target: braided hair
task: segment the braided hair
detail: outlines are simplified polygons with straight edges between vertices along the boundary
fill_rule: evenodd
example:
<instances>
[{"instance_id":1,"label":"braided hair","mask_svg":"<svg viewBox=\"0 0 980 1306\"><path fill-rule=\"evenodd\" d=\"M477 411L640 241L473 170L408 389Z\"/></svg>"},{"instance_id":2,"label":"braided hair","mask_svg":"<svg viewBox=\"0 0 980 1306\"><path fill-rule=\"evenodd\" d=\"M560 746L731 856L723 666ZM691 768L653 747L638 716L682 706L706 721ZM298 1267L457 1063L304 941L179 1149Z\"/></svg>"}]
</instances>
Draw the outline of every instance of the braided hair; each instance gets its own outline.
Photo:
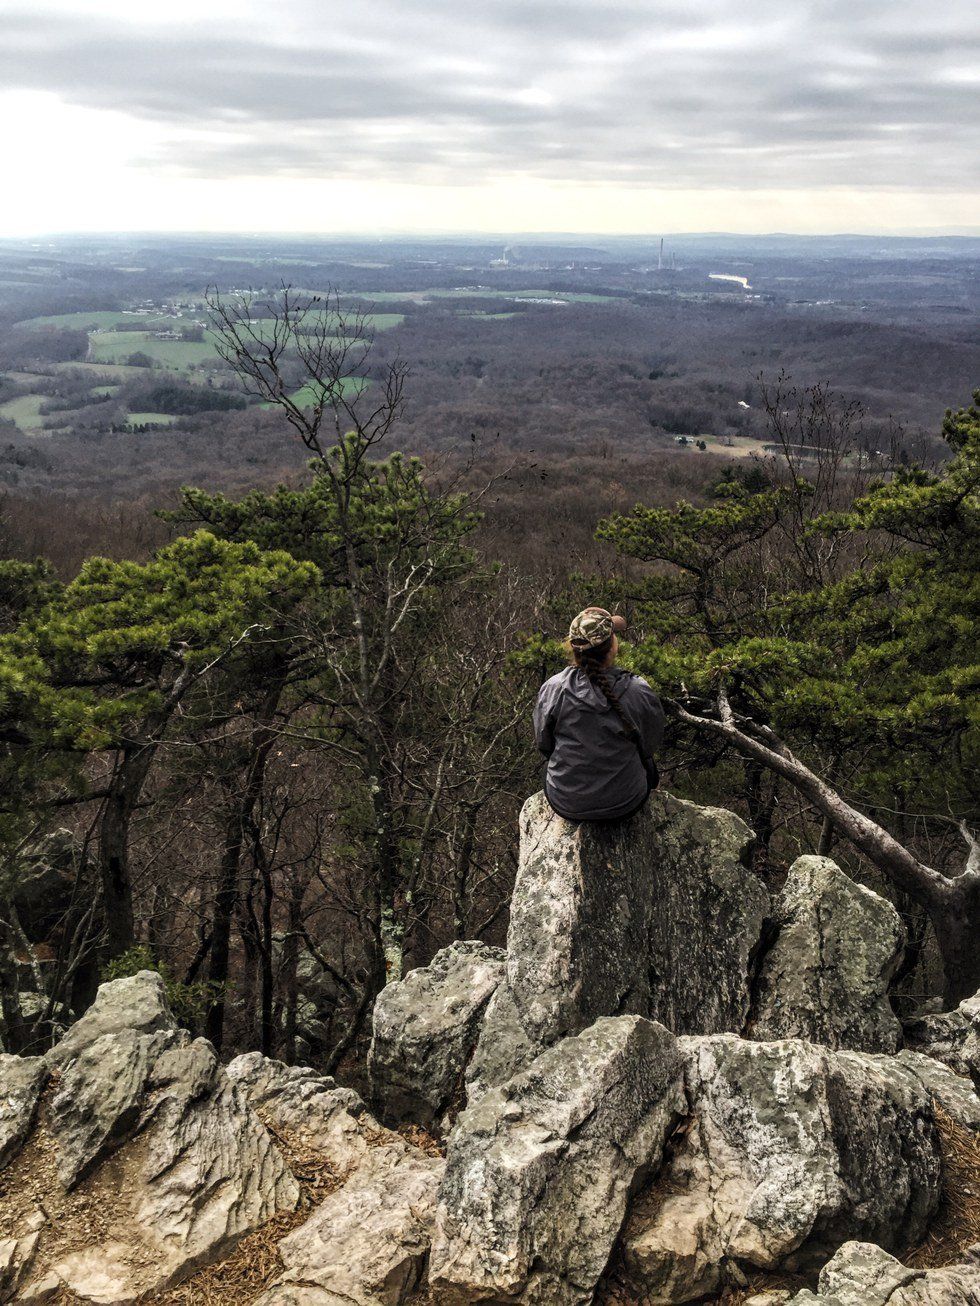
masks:
<instances>
[{"instance_id":1,"label":"braided hair","mask_svg":"<svg viewBox=\"0 0 980 1306\"><path fill-rule=\"evenodd\" d=\"M622 729L621 733L635 745L639 747L641 743L638 730L627 714L613 691L605 663L611 649L613 636L599 645L579 649L570 645L574 665L583 671L591 684L601 692L620 721Z\"/></svg>"}]
</instances>

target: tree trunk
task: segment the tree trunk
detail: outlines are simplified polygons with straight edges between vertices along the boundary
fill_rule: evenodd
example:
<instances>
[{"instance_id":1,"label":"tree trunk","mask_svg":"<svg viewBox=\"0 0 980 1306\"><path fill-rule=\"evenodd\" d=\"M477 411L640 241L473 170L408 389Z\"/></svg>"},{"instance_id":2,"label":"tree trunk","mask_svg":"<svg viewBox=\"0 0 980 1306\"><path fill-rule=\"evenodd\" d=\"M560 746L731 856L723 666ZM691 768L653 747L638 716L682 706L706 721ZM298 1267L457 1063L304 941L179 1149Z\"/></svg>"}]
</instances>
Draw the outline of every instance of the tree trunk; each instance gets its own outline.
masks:
<instances>
[{"instance_id":1,"label":"tree trunk","mask_svg":"<svg viewBox=\"0 0 980 1306\"><path fill-rule=\"evenodd\" d=\"M475 842L475 831L478 809L477 805L470 803L465 805L462 821L462 831L459 838L459 846L453 867L454 889L454 919L453 926L455 939L464 939L469 937L467 933L470 913L470 870Z\"/></svg>"},{"instance_id":2,"label":"tree trunk","mask_svg":"<svg viewBox=\"0 0 980 1306\"><path fill-rule=\"evenodd\" d=\"M205 1022L206 1037L220 1050L222 1044L225 1009L225 992L229 976L231 927L237 901L243 849L247 832L253 830L255 809L263 789L268 755L275 737L271 727L281 693L281 684L275 684L263 701L248 743L248 763L243 785L236 801L229 802L218 887L215 895L208 979L213 988L213 997Z\"/></svg>"},{"instance_id":3,"label":"tree trunk","mask_svg":"<svg viewBox=\"0 0 980 1306\"><path fill-rule=\"evenodd\" d=\"M224 1035L225 997L229 970L231 925L236 904L243 837L240 805L229 806L218 884L213 906L208 978L211 994L211 1000L206 1014L204 1030L205 1036L220 1053Z\"/></svg>"},{"instance_id":4,"label":"tree trunk","mask_svg":"<svg viewBox=\"0 0 980 1306\"><path fill-rule=\"evenodd\" d=\"M366 757L368 774L367 781L372 801L372 813L374 828L374 879L378 919L378 930L384 973L383 984L399 981L404 973L405 932L401 857L393 822L393 802L394 780L376 752L371 748Z\"/></svg>"},{"instance_id":5,"label":"tree trunk","mask_svg":"<svg viewBox=\"0 0 980 1306\"><path fill-rule=\"evenodd\" d=\"M246 1047L250 1050L258 1043L257 1001L259 968L261 953L258 926L254 913L253 891L250 891L244 904L239 903L238 930L243 949L243 960L241 990L241 1006L243 1017L243 1032Z\"/></svg>"},{"instance_id":6,"label":"tree trunk","mask_svg":"<svg viewBox=\"0 0 980 1306\"><path fill-rule=\"evenodd\" d=\"M123 745L120 759L110 782L100 824L99 855L105 928L105 952L108 959L114 959L132 948L135 943L133 896L129 858L129 839L132 816L140 797L156 751L156 742L144 741Z\"/></svg>"},{"instance_id":7,"label":"tree trunk","mask_svg":"<svg viewBox=\"0 0 980 1306\"><path fill-rule=\"evenodd\" d=\"M284 996L283 1017L282 1058L289 1064L295 1064L298 1015L298 970L300 931L302 926L302 904L305 888L299 878L293 885L288 899L287 932L283 947L281 982Z\"/></svg>"},{"instance_id":8,"label":"tree trunk","mask_svg":"<svg viewBox=\"0 0 980 1306\"><path fill-rule=\"evenodd\" d=\"M260 1044L263 1055L271 1057L275 1052L274 991L274 927L273 915L274 887L268 866L263 863L261 870L262 884L261 951L260 977L261 1011Z\"/></svg>"},{"instance_id":9,"label":"tree trunk","mask_svg":"<svg viewBox=\"0 0 980 1306\"><path fill-rule=\"evenodd\" d=\"M944 1003L949 1009L980 991L980 877L970 874L965 874L949 882L949 889L945 902L931 909L929 914L934 928L943 964L944 976Z\"/></svg>"}]
</instances>

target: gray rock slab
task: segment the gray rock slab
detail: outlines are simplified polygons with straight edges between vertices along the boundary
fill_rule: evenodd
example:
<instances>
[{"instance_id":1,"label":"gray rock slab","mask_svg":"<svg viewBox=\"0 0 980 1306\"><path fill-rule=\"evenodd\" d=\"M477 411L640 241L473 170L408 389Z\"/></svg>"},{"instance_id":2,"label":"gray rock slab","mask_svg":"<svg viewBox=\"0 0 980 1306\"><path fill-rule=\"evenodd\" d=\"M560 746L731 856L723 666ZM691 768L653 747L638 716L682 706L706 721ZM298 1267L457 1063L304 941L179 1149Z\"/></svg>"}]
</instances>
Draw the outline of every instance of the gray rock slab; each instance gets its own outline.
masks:
<instances>
[{"instance_id":1,"label":"gray rock slab","mask_svg":"<svg viewBox=\"0 0 980 1306\"><path fill-rule=\"evenodd\" d=\"M285 1271L257 1300L256 1306L397 1306L420 1283L430 1243L437 1193L445 1163L402 1143L372 1148L349 1182L326 1198L305 1223L284 1238L279 1248Z\"/></svg>"},{"instance_id":2,"label":"gray rock slab","mask_svg":"<svg viewBox=\"0 0 980 1306\"><path fill-rule=\"evenodd\" d=\"M962 1002L952 1011L925 1016L905 1022L904 1033L906 1046L942 1061L958 1073L969 1077L980 1088L980 992Z\"/></svg>"},{"instance_id":3,"label":"gray rock slab","mask_svg":"<svg viewBox=\"0 0 980 1306\"><path fill-rule=\"evenodd\" d=\"M94 1003L45 1056L49 1067L60 1069L104 1035L125 1030L146 1034L177 1029L177 1024L167 1005L163 981L158 972L142 971L133 976L104 983L99 988Z\"/></svg>"},{"instance_id":4,"label":"gray rock slab","mask_svg":"<svg viewBox=\"0 0 980 1306\"><path fill-rule=\"evenodd\" d=\"M775 911L778 933L762 960L755 986L751 1036L763 1041L797 1037L836 1048L892 1053L901 1045L901 1026L888 1001L888 986L904 947L906 933L896 909L883 898L850 879L832 860L817 856L803 856L794 861Z\"/></svg>"},{"instance_id":5,"label":"gray rock slab","mask_svg":"<svg viewBox=\"0 0 980 1306\"><path fill-rule=\"evenodd\" d=\"M665 1171L662 1196L638 1209L624 1238L623 1253L628 1273L653 1302L688 1302L721 1288L727 1262L743 1262L763 1269L814 1270L846 1239L860 1236L897 1248L921 1239L939 1203L942 1164L932 1100L919 1078L896 1059L851 1052L835 1052L796 1040L759 1044L731 1036L681 1039L686 1058L685 1085L693 1125Z\"/></svg>"},{"instance_id":6,"label":"gray rock slab","mask_svg":"<svg viewBox=\"0 0 980 1306\"><path fill-rule=\"evenodd\" d=\"M643 810L630 820L608 824L568 822L553 812L542 793L529 798L522 811L520 860L511 907L506 969L507 997L499 990L489 1005L469 1077L477 1093L514 1071L520 1051L532 1055L605 1016L641 1014L680 1034L742 1030L749 1009L752 963L771 904L766 888L741 860L753 835L734 813L682 801L664 793L654 793Z\"/></svg>"},{"instance_id":7,"label":"gray rock slab","mask_svg":"<svg viewBox=\"0 0 980 1306\"><path fill-rule=\"evenodd\" d=\"M504 977L505 953L478 941L460 941L440 950L428 965L412 971L400 982L388 984L377 997L373 1015L373 1033L368 1062L373 1098L384 1118L428 1126L439 1121L463 1092L464 1073L473 1053L487 1005Z\"/></svg>"},{"instance_id":8,"label":"gray rock slab","mask_svg":"<svg viewBox=\"0 0 980 1306\"><path fill-rule=\"evenodd\" d=\"M666 1029L638 1016L599 1019L588 1029L549 1048L513 1079L490 1091L460 1116L448 1142L446 1175L441 1188L430 1265L430 1282L453 1300L564 1304L590 1302L625 1218L628 1198L649 1167L659 1165L667 1132L684 1109L678 1040Z\"/></svg>"},{"instance_id":9,"label":"gray rock slab","mask_svg":"<svg viewBox=\"0 0 980 1306\"><path fill-rule=\"evenodd\" d=\"M126 1029L104 1035L82 1049L67 1065L50 1105L49 1125L58 1153L57 1167L59 1180L69 1190L96 1165L135 1132L143 1113L144 1090L152 1065L161 1049L161 1041L177 1037L166 1033L146 1035Z\"/></svg>"},{"instance_id":10,"label":"gray rock slab","mask_svg":"<svg viewBox=\"0 0 980 1306\"><path fill-rule=\"evenodd\" d=\"M897 1306L976 1306L980 1299L980 1247L972 1249L963 1263L939 1269L910 1269L876 1244L848 1240L820 1272L817 1293L805 1291L792 1297L788 1306Z\"/></svg>"},{"instance_id":11,"label":"gray rock slab","mask_svg":"<svg viewBox=\"0 0 980 1306\"><path fill-rule=\"evenodd\" d=\"M337 1086L332 1077L320 1075L309 1067L290 1066L255 1052L236 1057L226 1068L227 1077L237 1085L258 1115L276 1129L289 1131L320 1152L338 1174L345 1174L362 1162L368 1150L366 1131L379 1128L355 1091Z\"/></svg>"}]
</instances>

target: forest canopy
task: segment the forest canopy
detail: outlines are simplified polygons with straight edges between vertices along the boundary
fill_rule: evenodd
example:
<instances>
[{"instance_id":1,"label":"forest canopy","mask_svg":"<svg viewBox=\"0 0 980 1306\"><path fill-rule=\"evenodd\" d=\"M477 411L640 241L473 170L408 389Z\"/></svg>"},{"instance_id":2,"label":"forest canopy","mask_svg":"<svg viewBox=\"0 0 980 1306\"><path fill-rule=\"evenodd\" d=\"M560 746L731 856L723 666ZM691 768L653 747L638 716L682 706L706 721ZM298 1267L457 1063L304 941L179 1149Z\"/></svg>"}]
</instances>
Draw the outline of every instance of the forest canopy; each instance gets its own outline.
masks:
<instances>
[{"instance_id":1,"label":"forest canopy","mask_svg":"<svg viewBox=\"0 0 980 1306\"><path fill-rule=\"evenodd\" d=\"M0 981L4 1041L12 1050L42 1049L66 1014L84 1008L100 978L151 964L165 974L174 1001L216 1045L335 1066L362 1055L365 1023L379 989L456 938L500 939L515 866L515 812L539 781L527 720L539 681L560 666L558 635L583 598L624 605L632 624L623 659L664 695L671 719L663 772L671 790L739 809L755 831L754 867L774 885L798 850L833 851L895 899L913 942L895 988L900 1002L941 990L951 1001L980 986L980 856L976 847L980 584L980 403L948 413L942 428L949 459L937 468L849 459L857 413L824 388L769 395L772 455L705 483L697 499L607 515L596 525L605 560L601 574L544 579L493 548L482 524L498 482L479 483L472 468L441 469L390 451L402 405L404 374L382 359L370 397L344 386L352 340L368 376L370 342L358 321L317 334L318 304L291 303L282 318L319 397L309 408L289 397L275 352L257 353L240 308L216 304L222 348L245 382L267 396L313 460L301 481L235 496L190 486L166 517L174 538L142 562L92 557L65 583L44 562L0 561L0 840Z\"/></svg>"}]
</instances>

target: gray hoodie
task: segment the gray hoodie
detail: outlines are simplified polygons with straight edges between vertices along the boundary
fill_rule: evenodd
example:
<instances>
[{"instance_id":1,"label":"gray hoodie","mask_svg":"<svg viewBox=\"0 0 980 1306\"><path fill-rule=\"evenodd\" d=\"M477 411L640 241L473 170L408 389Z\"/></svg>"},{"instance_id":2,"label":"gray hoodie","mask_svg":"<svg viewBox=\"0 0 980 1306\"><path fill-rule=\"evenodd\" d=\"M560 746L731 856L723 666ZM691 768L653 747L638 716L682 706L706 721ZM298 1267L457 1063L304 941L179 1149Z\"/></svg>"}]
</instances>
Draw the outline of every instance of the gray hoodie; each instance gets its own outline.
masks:
<instances>
[{"instance_id":1,"label":"gray hoodie","mask_svg":"<svg viewBox=\"0 0 980 1306\"><path fill-rule=\"evenodd\" d=\"M613 819L631 814L641 805L648 791L647 776L635 744L624 734L620 720L600 690L592 685L583 671L573 666L548 679L540 689L534 713L535 740L538 748L548 759L544 789L553 809L571 821ZM653 756L663 740L664 714L659 698L642 678L614 666L606 672L614 694L637 730L647 753Z\"/></svg>"}]
</instances>

